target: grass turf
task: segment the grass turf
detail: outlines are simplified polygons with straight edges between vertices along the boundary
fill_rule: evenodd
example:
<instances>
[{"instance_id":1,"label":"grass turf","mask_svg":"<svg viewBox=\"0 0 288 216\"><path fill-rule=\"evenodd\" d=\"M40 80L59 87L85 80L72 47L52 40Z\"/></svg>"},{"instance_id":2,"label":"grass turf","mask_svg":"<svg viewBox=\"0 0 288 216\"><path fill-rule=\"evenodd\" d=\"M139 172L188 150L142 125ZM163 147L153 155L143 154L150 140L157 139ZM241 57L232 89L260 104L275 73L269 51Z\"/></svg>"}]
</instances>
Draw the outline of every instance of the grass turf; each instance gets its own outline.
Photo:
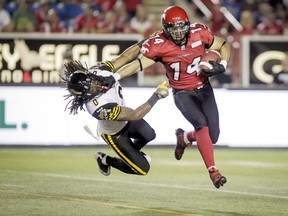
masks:
<instances>
[{"instance_id":1,"label":"grass turf","mask_svg":"<svg viewBox=\"0 0 288 216\"><path fill-rule=\"evenodd\" d=\"M173 154L173 146L164 148L147 147L143 150L152 157L151 168L147 176L126 175L113 168L109 177L101 176L94 158L94 151L103 151L115 156L111 149L104 147L70 147L56 148L46 147L32 148L0 147L0 215L17 215L21 216L46 215L59 215L63 216L80 215L86 216L90 215L133 216L200 215L211 215L232 216L249 215L253 216L288 215L288 149L249 149L215 148L215 157L216 163L222 174L226 176L228 181L224 187L217 189L213 186L200 155L196 147L187 149L181 161L175 161Z\"/></svg>"}]
</instances>

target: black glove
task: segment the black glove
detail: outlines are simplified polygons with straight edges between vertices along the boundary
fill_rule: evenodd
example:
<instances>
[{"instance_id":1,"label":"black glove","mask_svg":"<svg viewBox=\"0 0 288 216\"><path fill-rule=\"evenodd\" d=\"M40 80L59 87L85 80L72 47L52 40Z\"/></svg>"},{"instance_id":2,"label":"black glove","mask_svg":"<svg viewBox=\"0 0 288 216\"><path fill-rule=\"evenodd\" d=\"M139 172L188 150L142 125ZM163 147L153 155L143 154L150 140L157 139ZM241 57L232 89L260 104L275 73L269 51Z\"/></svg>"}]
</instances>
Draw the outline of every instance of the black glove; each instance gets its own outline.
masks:
<instances>
[{"instance_id":1,"label":"black glove","mask_svg":"<svg viewBox=\"0 0 288 216\"><path fill-rule=\"evenodd\" d=\"M107 92L113 85L116 81L114 77L112 75L108 77L102 77L102 84L106 89Z\"/></svg>"},{"instance_id":2,"label":"black glove","mask_svg":"<svg viewBox=\"0 0 288 216\"><path fill-rule=\"evenodd\" d=\"M211 76L219 74L225 72L225 67L221 64L214 61L209 60L211 61L208 62L212 65L213 68L209 70L206 70L204 69L201 71L204 76L211 77Z\"/></svg>"}]
</instances>

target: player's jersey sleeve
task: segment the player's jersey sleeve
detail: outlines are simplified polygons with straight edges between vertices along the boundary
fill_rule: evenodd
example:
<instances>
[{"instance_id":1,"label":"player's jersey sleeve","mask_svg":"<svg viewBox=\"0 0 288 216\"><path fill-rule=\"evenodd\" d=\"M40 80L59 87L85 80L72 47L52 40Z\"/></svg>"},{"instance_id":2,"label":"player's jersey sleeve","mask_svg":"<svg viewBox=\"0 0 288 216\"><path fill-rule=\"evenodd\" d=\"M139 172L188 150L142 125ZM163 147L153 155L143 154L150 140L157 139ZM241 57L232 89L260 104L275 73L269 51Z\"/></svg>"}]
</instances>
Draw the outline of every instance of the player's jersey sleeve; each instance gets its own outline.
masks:
<instances>
[{"instance_id":1,"label":"player's jersey sleeve","mask_svg":"<svg viewBox=\"0 0 288 216\"><path fill-rule=\"evenodd\" d=\"M151 37L144 42L141 48L141 53L146 57L155 61L157 61L161 60L161 58L165 53L166 52L165 45L167 41L167 39L164 35L164 33L159 33L152 37Z\"/></svg>"},{"instance_id":2,"label":"player's jersey sleeve","mask_svg":"<svg viewBox=\"0 0 288 216\"><path fill-rule=\"evenodd\" d=\"M214 36L210 30L208 26L207 26L203 24L195 23L190 25L190 33L192 36L192 38L194 34L198 36L199 34L200 39L205 46L205 48L209 48L213 43L214 39Z\"/></svg>"}]
</instances>

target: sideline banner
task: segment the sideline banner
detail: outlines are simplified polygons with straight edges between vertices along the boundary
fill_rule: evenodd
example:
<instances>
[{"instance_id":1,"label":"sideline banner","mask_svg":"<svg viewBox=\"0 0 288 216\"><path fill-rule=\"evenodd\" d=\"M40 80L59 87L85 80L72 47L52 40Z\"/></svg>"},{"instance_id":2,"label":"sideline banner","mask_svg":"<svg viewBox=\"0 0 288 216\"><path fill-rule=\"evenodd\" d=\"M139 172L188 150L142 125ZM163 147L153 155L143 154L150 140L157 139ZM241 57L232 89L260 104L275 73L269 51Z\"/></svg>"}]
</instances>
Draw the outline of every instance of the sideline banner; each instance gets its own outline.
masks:
<instances>
[{"instance_id":1,"label":"sideline banner","mask_svg":"<svg viewBox=\"0 0 288 216\"><path fill-rule=\"evenodd\" d=\"M82 62L86 62L89 68L90 67L103 60L111 59L118 55L130 46L136 43L144 37L142 35L132 34L74 34L29 34L22 33L20 34L0 34L0 86L53 86L58 85L61 81L59 75L63 70L63 63L68 59L78 60Z\"/></svg>"},{"instance_id":2,"label":"sideline banner","mask_svg":"<svg viewBox=\"0 0 288 216\"><path fill-rule=\"evenodd\" d=\"M242 71L242 83L243 87L248 87L252 84L272 84L273 82L274 76L282 70L281 62L285 56L285 52L287 52L288 36L258 36L243 36L242 38L241 45Z\"/></svg>"},{"instance_id":3,"label":"sideline banner","mask_svg":"<svg viewBox=\"0 0 288 216\"><path fill-rule=\"evenodd\" d=\"M69 115L69 112L64 110L67 103L63 97L67 92L64 88L54 87L0 87L0 145L94 145L106 145L101 138L97 141L83 129L86 124L96 136L96 130L97 120L91 116L88 112L81 111L76 115ZM287 127L288 117L287 113L288 105L288 91L275 90L271 91L267 90L237 90L215 89L215 96L218 104L220 119L220 128L221 132L217 146L226 145L230 147L288 147L288 138ZM160 100L144 118L154 129L156 133L156 139L147 145L169 145L174 146L176 142L175 129L182 128L185 130L192 130L193 128L182 115L174 104L171 92L167 98ZM127 88L123 88L123 93L127 106L135 109L149 98L155 90L154 88Z\"/></svg>"}]
</instances>

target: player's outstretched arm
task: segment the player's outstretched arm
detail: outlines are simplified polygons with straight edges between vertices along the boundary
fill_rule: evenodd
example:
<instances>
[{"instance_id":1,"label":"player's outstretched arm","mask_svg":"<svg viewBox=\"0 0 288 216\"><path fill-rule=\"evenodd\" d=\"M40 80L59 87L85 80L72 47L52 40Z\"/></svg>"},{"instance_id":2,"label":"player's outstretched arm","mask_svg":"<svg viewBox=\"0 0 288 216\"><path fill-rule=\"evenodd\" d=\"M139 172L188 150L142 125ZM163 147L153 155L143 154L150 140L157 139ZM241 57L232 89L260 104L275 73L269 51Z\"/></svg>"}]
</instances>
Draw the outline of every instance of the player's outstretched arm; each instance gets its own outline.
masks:
<instances>
[{"instance_id":1,"label":"player's outstretched arm","mask_svg":"<svg viewBox=\"0 0 288 216\"><path fill-rule=\"evenodd\" d=\"M167 97L169 94L168 86L167 81L165 81L160 84L157 87L155 91L152 95L148 100L148 101L141 105L137 108L135 110L131 108L127 107L121 107L121 111L117 118L115 119L118 121L134 121L142 119L152 108L157 102L160 99Z\"/></svg>"},{"instance_id":2,"label":"player's outstretched arm","mask_svg":"<svg viewBox=\"0 0 288 216\"><path fill-rule=\"evenodd\" d=\"M137 43L132 45L123 51L122 53L111 60L107 60L98 64L98 68L102 69L103 70L107 70L113 72L117 71L121 67L135 59L140 54L140 50L142 45L147 38L148 40L148 37L144 39Z\"/></svg>"},{"instance_id":3,"label":"player's outstretched arm","mask_svg":"<svg viewBox=\"0 0 288 216\"><path fill-rule=\"evenodd\" d=\"M112 75L108 77L103 77L104 83L103 81L103 85L107 87L107 90L110 89L115 82L125 77L131 76L133 74L150 66L155 63L155 61L146 57L142 55L141 57L136 59L130 63L122 67L116 72Z\"/></svg>"},{"instance_id":4,"label":"player's outstretched arm","mask_svg":"<svg viewBox=\"0 0 288 216\"><path fill-rule=\"evenodd\" d=\"M154 36L162 31L163 30L159 30L152 33L152 34L138 42L139 43L134 44L126 49L119 55L113 59L112 60L108 60L99 64L100 68L101 66L104 67L99 69L101 69L110 70L108 71L114 72L126 64L137 58L137 57L140 53L141 48L143 43L150 37Z\"/></svg>"}]
</instances>

